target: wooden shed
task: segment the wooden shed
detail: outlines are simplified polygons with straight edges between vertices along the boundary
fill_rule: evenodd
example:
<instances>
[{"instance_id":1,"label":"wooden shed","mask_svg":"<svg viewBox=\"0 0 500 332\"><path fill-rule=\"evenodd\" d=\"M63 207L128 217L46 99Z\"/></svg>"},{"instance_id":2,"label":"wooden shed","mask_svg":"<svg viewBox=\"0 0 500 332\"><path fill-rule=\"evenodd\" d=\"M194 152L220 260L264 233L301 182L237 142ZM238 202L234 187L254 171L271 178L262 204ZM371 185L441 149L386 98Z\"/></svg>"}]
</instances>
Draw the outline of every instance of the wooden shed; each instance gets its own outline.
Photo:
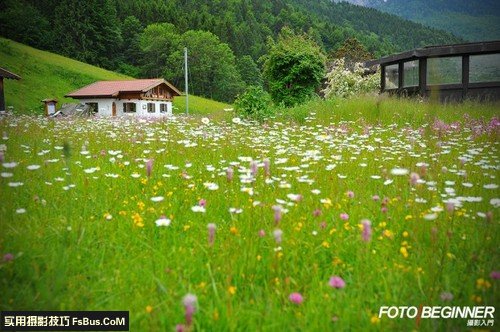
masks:
<instances>
[{"instance_id":1,"label":"wooden shed","mask_svg":"<svg viewBox=\"0 0 500 332\"><path fill-rule=\"evenodd\" d=\"M430 97L445 101L461 101L466 99L500 101L500 41L434 46L426 47L388 56L379 59L366 62L365 65L369 67L381 65L381 91L404 96L419 95L426 98Z\"/></svg>"},{"instance_id":2,"label":"wooden shed","mask_svg":"<svg viewBox=\"0 0 500 332\"><path fill-rule=\"evenodd\" d=\"M6 107L5 106L4 85L4 78L9 79L21 80L21 77L5 69L0 67L0 111L5 111Z\"/></svg>"}]
</instances>

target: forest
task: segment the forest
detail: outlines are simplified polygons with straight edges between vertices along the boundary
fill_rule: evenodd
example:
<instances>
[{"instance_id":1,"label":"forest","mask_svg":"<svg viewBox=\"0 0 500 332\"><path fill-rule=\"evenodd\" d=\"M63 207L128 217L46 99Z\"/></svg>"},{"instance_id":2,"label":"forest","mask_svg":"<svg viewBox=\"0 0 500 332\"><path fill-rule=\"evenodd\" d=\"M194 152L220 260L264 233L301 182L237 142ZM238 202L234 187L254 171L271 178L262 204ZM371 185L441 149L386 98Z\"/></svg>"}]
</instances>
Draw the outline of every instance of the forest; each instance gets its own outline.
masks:
<instances>
[{"instance_id":1,"label":"forest","mask_svg":"<svg viewBox=\"0 0 500 332\"><path fill-rule=\"evenodd\" d=\"M261 73L263 64L262 57L268 53L270 44L284 27L306 34L318 44L324 54L330 57L349 39L355 38L374 57L427 45L460 42L461 39L443 31L432 29L373 9L328 1L286 0L269 1L259 0L166 0L162 1L142 0L90 0L86 1L64 0L5 0L0 5L0 35L32 46L135 77L163 77L183 89L182 68L182 53L185 46L189 49L191 89L195 94L223 101L231 101L246 86L263 84Z\"/></svg>"}]
</instances>

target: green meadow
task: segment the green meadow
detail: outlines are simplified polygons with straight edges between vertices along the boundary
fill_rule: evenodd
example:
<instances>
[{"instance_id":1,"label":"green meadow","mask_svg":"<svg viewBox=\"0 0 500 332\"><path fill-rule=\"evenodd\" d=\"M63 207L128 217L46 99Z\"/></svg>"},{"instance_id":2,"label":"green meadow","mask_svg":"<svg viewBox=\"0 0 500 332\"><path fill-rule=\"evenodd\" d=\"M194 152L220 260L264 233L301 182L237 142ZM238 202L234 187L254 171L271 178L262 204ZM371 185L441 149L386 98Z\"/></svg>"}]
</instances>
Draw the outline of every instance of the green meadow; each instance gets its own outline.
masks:
<instances>
[{"instance_id":1,"label":"green meadow","mask_svg":"<svg viewBox=\"0 0 500 332\"><path fill-rule=\"evenodd\" d=\"M464 330L470 327L466 318L440 319L378 318L381 306L496 306L499 302L499 139L498 105L442 105L375 97L350 100L314 101L290 110L281 110L273 119L263 123L248 122L227 109L214 115L202 107L195 115L158 120L125 118L57 119L29 116L1 118L0 237L0 310L130 310L130 331L216 331L393 331ZM193 321L185 319L194 305Z\"/></svg>"}]
</instances>

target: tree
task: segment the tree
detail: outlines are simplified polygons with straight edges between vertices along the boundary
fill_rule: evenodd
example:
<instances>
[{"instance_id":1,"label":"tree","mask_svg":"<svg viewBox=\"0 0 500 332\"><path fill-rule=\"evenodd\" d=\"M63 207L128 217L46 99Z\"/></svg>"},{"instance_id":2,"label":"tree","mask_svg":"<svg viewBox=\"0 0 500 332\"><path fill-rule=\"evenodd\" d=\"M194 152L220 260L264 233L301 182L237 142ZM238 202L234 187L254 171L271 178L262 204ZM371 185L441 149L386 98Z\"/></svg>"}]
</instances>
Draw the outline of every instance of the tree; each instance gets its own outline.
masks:
<instances>
[{"instance_id":1,"label":"tree","mask_svg":"<svg viewBox=\"0 0 500 332\"><path fill-rule=\"evenodd\" d=\"M125 62L135 66L139 65L141 56L140 40L140 36L143 30L143 28L139 20L134 16L128 16L123 22L121 26L121 33L123 40L122 54Z\"/></svg>"},{"instance_id":2,"label":"tree","mask_svg":"<svg viewBox=\"0 0 500 332\"><path fill-rule=\"evenodd\" d=\"M257 65L253 60L251 56L245 55L236 60L237 69L244 83L248 86L263 86L262 75Z\"/></svg>"},{"instance_id":3,"label":"tree","mask_svg":"<svg viewBox=\"0 0 500 332\"><path fill-rule=\"evenodd\" d=\"M269 117L273 115L273 111L271 98L269 94L263 90L261 86L252 86L247 88L244 93L238 96L234 103L235 109L238 115L260 121L262 121Z\"/></svg>"},{"instance_id":4,"label":"tree","mask_svg":"<svg viewBox=\"0 0 500 332\"><path fill-rule=\"evenodd\" d=\"M209 32L189 30L182 35L182 45L188 48L189 55L190 89L194 93L221 101L232 102L237 94L243 89L243 82L236 66L236 60L234 55L228 44L222 43L217 36Z\"/></svg>"},{"instance_id":5,"label":"tree","mask_svg":"<svg viewBox=\"0 0 500 332\"><path fill-rule=\"evenodd\" d=\"M121 42L121 36L115 7L110 0L88 0L84 1L62 0L56 8L54 18L55 47L58 53L89 63L111 69L115 69L119 61L116 56L117 50L120 50Z\"/></svg>"},{"instance_id":6,"label":"tree","mask_svg":"<svg viewBox=\"0 0 500 332\"><path fill-rule=\"evenodd\" d=\"M344 59L346 68L353 70L355 63L361 63L369 60L373 58L373 56L355 37L351 37L346 39L342 45L339 49L331 53L330 60L339 59Z\"/></svg>"},{"instance_id":7,"label":"tree","mask_svg":"<svg viewBox=\"0 0 500 332\"><path fill-rule=\"evenodd\" d=\"M312 96L318 88L324 75L324 71L325 57L318 45L305 34L296 34L288 28L283 28L278 37L277 42L269 41L270 52L263 57L264 63L264 78L266 79L272 99L276 103L282 103L286 106L292 106L303 102Z\"/></svg>"},{"instance_id":8,"label":"tree","mask_svg":"<svg viewBox=\"0 0 500 332\"><path fill-rule=\"evenodd\" d=\"M51 48L52 46L53 39L49 24L46 18L32 5L23 1L15 0L8 0L0 5L0 35L38 48Z\"/></svg>"},{"instance_id":9,"label":"tree","mask_svg":"<svg viewBox=\"0 0 500 332\"><path fill-rule=\"evenodd\" d=\"M182 60L177 59L180 55L174 53L180 51L181 38L175 26L169 23L159 23L148 25L140 36L140 46L143 54L142 63L142 71L144 76L151 77L159 77L164 76L167 67L169 71L176 70L173 75L167 75L166 78L171 80L177 76L182 75Z\"/></svg>"},{"instance_id":10,"label":"tree","mask_svg":"<svg viewBox=\"0 0 500 332\"><path fill-rule=\"evenodd\" d=\"M183 34L179 34L173 25L168 23L148 25L141 36L141 48L144 54L144 61L143 72L149 77L163 77L180 87L184 87L184 75L183 64L184 48L188 48L190 91L195 94L223 101L233 101L235 96L243 89L243 82L236 66L235 56L227 44L221 42L218 37L209 32L189 30Z\"/></svg>"}]
</instances>

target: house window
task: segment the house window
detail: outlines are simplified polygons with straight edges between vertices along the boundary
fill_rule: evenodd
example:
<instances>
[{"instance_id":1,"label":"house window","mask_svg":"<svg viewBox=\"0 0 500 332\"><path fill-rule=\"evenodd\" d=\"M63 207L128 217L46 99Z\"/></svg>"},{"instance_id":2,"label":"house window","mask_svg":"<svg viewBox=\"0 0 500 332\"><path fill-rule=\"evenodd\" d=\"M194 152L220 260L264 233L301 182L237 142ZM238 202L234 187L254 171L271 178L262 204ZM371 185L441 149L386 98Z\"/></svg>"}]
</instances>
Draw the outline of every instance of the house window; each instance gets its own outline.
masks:
<instances>
[{"instance_id":1,"label":"house window","mask_svg":"<svg viewBox=\"0 0 500 332\"><path fill-rule=\"evenodd\" d=\"M89 107L89 111L92 115L92 113L98 113L98 103L84 103Z\"/></svg>"},{"instance_id":2,"label":"house window","mask_svg":"<svg viewBox=\"0 0 500 332\"><path fill-rule=\"evenodd\" d=\"M126 113L135 113L136 111L136 104L134 103L123 103L123 112Z\"/></svg>"},{"instance_id":3,"label":"house window","mask_svg":"<svg viewBox=\"0 0 500 332\"><path fill-rule=\"evenodd\" d=\"M418 86L419 84L419 64L418 60L413 60L415 61L410 61L404 62L403 83L403 87L409 87Z\"/></svg>"},{"instance_id":4,"label":"house window","mask_svg":"<svg viewBox=\"0 0 500 332\"><path fill-rule=\"evenodd\" d=\"M164 103L161 103L160 106L160 112L163 113L167 113L168 111L168 104Z\"/></svg>"},{"instance_id":5,"label":"house window","mask_svg":"<svg viewBox=\"0 0 500 332\"><path fill-rule=\"evenodd\" d=\"M457 56L453 57L431 58L427 59L427 85L453 84L460 84L462 81L462 58Z\"/></svg>"},{"instance_id":6,"label":"house window","mask_svg":"<svg viewBox=\"0 0 500 332\"><path fill-rule=\"evenodd\" d=\"M398 87L399 71L399 65L397 64L393 64L395 65L390 65L385 67L384 71L385 77L385 89L397 89Z\"/></svg>"},{"instance_id":7,"label":"house window","mask_svg":"<svg viewBox=\"0 0 500 332\"><path fill-rule=\"evenodd\" d=\"M472 55L470 56L469 75L469 83L488 82L496 82L500 81L500 53L495 54Z\"/></svg>"},{"instance_id":8,"label":"house window","mask_svg":"<svg viewBox=\"0 0 500 332\"><path fill-rule=\"evenodd\" d=\"M150 113L155 113L155 104L153 103L147 103L147 112Z\"/></svg>"}]
</instances>

